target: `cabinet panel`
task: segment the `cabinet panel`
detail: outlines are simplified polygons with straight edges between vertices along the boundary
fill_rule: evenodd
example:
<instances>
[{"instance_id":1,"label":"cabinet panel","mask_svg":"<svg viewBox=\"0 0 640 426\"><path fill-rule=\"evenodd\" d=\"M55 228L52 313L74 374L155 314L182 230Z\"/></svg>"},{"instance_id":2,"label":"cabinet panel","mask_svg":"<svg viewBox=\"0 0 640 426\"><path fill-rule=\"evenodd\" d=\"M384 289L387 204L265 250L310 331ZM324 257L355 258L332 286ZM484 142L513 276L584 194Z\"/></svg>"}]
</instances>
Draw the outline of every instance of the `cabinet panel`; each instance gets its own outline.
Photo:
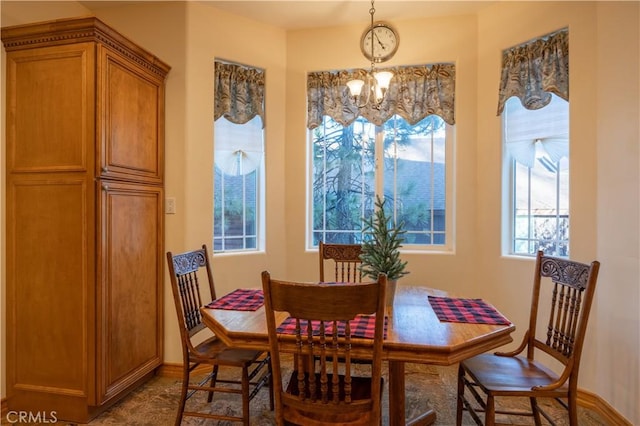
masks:
<instances>
[{"instance_id":1,"label":"cabinet panel","mask_svg":"<svg viewBox=\"0 0 640 426\"><path fill-rule=\"evenodd\" d=\"M92 45L85 43L76 46L50 47L7 53L7 81L14 83L8 85L7 100L7 144L8 168L15 172L86 171L88 166L87 148L93 154L92 144L94 127L93 97L95 80L94 73L94 51Z\"/></svg>"},{"instance_id":2,"label":"cabinet panel","mask_svg":"<svg viewBox=\"0 0 640 426\"><path fill-rule=\"evenodd\" d=\"M94 307L94 223L87 220L94 212L93 181L89 184L81 177L51 176L47 178L11 179L7 193L7 221L13 225L7 228L7 278L12 283L7 292L7 325L8 341L15 343L7 349L8 364L13 367L7 371L12 376L13 390L30 393L32 398L39 392L85 398L92 397L88 375L93 366L93 322L91 313Z\"/></svg>"},{"instance_id":3,"label":"cabinet panel","mask_svg":"<svg viewBox=\"0 0 640 426\"><path fill-rule=\"evenodd\" d=\"M161 236L163 213L163 193L160 187L102 181L101 189L100 221L101 225L100 254L101 264L100 291L99 324L103 325L99 333L98 351L102 357L99 389L103 398L107 399L161 364L162 358L162 284L163 279L162 258L163 243Z\"/></svg>"},{"instance_id":4,"label":"cabinet panel","mask_svg":"<svg viewBox=\"0 0 640 426\"><path fill-rule=\"evenodd\" d=\"M158 79L122 56L104 47L99 48L102 65L99 78L104 89L99 91L101 109L99 116L102 133L101 168L101 177L157 183L163 179L163 123L160 105L163 103L164 96L163 81Z\"/></svg>"}]
</instances>

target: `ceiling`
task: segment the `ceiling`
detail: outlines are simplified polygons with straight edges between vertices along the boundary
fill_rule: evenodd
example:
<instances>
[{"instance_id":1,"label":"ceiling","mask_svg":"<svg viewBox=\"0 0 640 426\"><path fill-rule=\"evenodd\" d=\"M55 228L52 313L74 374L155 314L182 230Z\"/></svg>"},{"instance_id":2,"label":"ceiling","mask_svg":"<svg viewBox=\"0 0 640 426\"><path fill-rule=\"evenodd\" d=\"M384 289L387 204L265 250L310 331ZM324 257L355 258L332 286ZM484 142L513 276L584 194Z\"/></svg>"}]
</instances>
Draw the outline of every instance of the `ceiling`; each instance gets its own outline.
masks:
<instances>
[{"instance_id":1,"label":"ceiling","mask_svg":"<svg viewBox=\"0 0 640 426\"><path fill-rule=\"evenodd\" d=\"M186 1L197 1L203 4L207 4L234 14L289 30L308 28L333 26L369 22L369 11L371 4L369 0L233 0L229 1L221 0L182 0ZM480 0L471 1L453 0L446 1L428 0L376 0L375 5L376 10L375 19L389 21L415 18L475 14L480 10L498 1ZM153 3L149 1L89 1L80 1L85 6L92 10L129 4L138 4Z\"/></svg>"}]
</instances>

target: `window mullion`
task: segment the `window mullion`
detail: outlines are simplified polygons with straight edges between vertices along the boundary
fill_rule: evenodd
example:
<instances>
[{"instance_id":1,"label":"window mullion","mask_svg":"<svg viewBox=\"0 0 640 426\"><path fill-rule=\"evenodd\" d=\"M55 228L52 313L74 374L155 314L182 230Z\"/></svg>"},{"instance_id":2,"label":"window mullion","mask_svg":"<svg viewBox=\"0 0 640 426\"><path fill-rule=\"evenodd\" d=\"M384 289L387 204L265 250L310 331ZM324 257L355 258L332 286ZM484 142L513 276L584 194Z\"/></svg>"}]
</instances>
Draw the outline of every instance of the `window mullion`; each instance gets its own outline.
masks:
<instances>
[{"instance_id":1,"label":"window mullion","mask_svg":"<svg viewBox=\"0 0 640 426\"><path fill-rule=\"evenodd\" d=\"M560 231L561 233L560 224L560 163L559 161L555 163L556 168L555 179L556 186L555 223L555 242L556 252L559 253L560 251Z\"/></svg>"},{"instance_id":2,"label":"window mullion","mask_svg":"<svg viewBox=\"0 0 640 426\"><path fill-rule=\"evenodd\" d=\"M527 248L530 247L531 242L533 238L532 234L532 230L534 226L535 217L532 214L532 170L529 166L527 169L527 232ZM528 248L528 252L530 249Z\"/></svg>"},{"instance_id":3,"label":"window mullion","mask_svg":"<svg viewBox=\"0 0 640 426\"><path fill-rule=\"evenodd\" d=\"M430 152L430 165L431 163L429 180L430 182L430 225L429 229L430 237L430 243L433 244L435 240L435 166L435 143L434 136L435 138L433 128L429 134Z\"/></svg>"},{"instance_id":4,"label":"window mullion","mask_svg":"<svg viewBox=\"0 0 640 426\"><path fill-rule=\"evenodd\" d=\"M384 128L381 126L375 126L375 133L374 131L375 139L375 195L379 195L382 199L384 196Z\"/></svg>"},{"instance_id":5,"label":"window mullion","mask_svg":"<svg viewBox=\"0 0 640 426\"><path fill-rule=\"evenodd\" d=\"M361 169L360 178L360 194L361 198L360 207L360 217L365 217L365 210L366 184L366 158L365 154L364 131L365 126L366 125L362 124L360 134L361 135L359 141L361 153L360 158L360 171ZM361 238L363 237L362 232L362 226L361 229ZM354 135L355 133L355 127L354 129ZM356 121L353 125L355 126Z\"/></svg>"},{"instance_id":6,"label":"window mullion","mask_svg":"<svg viewBox=\"0 0 640 426\"><path fill-rule=\"evenodd\" d=\"M240 161L240 168L242 175L242 204L241 202L242 208L242 230L241 232L243 249L246 249L246 237L247 239L246 230L246 211L247 207L246 202L246 186L247 176L243 172L243 161L241 156Z\"/></svg>"},{"instance_id":7,"label":"window mullion","mask_svg":"<svg viewBox=\"0 0 640 426\"><path fill-rule=\"evenodd\" d=\"M392 193L393 197L392 210L392 216L394 223L398 222L397 212L398 210L398 196L397 192L398 186L398 166L397 143L397 131L394 120L393 134L392 159L393 166L392 169L393 173L392 178ZM383 138L384 141L384 135Z\"/></svg>"},{"instance_id":8,"label":"window mullion","mask_svg":"<svg viewBox=\"0 0 640 426\"><path fill-rule=\"evenodd\" d=\"M327 150L326 131L327 133L326 124L326 118L323 122L323 141L324 139L323 148L323 162L322 185L322 203L323 207L322 212L322 230L321 234L323 242L327 242L326 232L327 232L327 192Z\"/></svg>"},{"instance_id":9,"label":"window mullion","mask_svg":"<svg viewBox=\"0 0 640 426\"><path fill-rule=\"evenodd\" d=\"M222 206L221 211L221 234L222 250L225 250L226 234L225 225L226 221L225 219L226 215L226 211L225 180L225 175L223 171L220 175L221 177L221 194L222 192L221 201Z\"/></svg>"},{"instance_id":10,"label":"window mullion","mask_svg":"<svg viewBox=\"0 0 640 426\"><path fill-rule=\"evenodd\" d=\"M511 233L510 238L511 252L515 254L517 247L516 240L517 234L517 192L516 190L518 182L517 173L517 165L514 159L511 159L510 166L511 164L510 172L511 180L512 184L510 189L511 222Z\"/></svg>"}]
</instances>

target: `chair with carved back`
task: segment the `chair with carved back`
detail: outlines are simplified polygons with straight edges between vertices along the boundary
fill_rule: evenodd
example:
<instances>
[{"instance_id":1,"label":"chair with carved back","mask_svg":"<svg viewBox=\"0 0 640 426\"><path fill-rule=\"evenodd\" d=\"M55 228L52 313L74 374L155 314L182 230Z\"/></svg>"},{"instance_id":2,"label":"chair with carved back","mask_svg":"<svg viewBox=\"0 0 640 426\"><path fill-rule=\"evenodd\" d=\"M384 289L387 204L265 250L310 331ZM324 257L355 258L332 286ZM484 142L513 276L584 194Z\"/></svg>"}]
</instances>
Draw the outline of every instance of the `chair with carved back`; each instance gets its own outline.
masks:
<instances>
[{"instance_id":1,"label":"chair with carved back","mask_svg":"<svg viewBox=\"0 0 640 426\"><path fill-rule=\"evenodd\" d=\"M332 280L336 282L362 282L362 274L359 268L361 261L360 257L361 251L361 244L328 244L320 241L318 246L319 252L319 280L322 282ZM333 278L325 279L325 270L327 263L331 264L333 271Z\"/></svg>"},{"instance_id":2,"label":"chair with carved back","mask_svg":"<svg viewBox=\"0 0 640 426\"><path fill-rule=\"evenodd\" d=\"M362 246L358 244L325 243L321 240L318 247L319 253L319 278L320 282L332 281L337 282L362 282L363 275L359 268L362 262L360 258L362 251ZM353 359L352 362L359 364L370 364L371 361L366 359ZM333 274L326 275L328 271L333 271Z\"/></svg>"},{"instance_id":3,"label":"chair with carved back","mask_svg":"<svg viewBox=\"0 0 640 426\"><path fill-rule=\"evenodd\" d=\"M580 360L590 311L594 295L599 267L598 261L585 264L561 258L546 256L541 251L537 253L529 325L522 342L514 351L480 355L461 362L459 367L458 380L457 425L462 425L463 411L467 411L478 425L483 423L478 413L485 412L485 425L495 425L497 414L533 416L536 426L541 424L541 415L553 425L553 419L539 406L537 398L551 398L567 409L570 425L577 426L577 406L576 395ZM531 410L511 411L496 409L497 397L527 397L530 401ZM557 368L551 368L553 363L557 363ZM541 302L549 302L549 308Z\"/></svg>"},{"instance_id":4,"label":"chair with carved back","mask_svg":"<svg viewBox=\"0 0 640 426\"><path fill-rule=\"evenodd\" d=\"M275 280L265 270L262 277L270 350L272 355L273 383L276 404L275 413L277 425L292 424L307 426L322 426L331 424L373 426L381 424L382 364L382 347L384 335L384 315L386 276L381 274L377 282L357 283L306 283ZM364 374L353 375L351 360L351 341L357 338L367 338L372 344L372 367ZM375 325L371 336L356 335L357 321L364 317ZM278 330L280 324L276 323L276 312L287 312L289 316L285 322L291 325L291 331ZM284 342L296 348L293 357L281 357L281 346ZM288 370L283 363L290 359L292 372L286 384L283 375Z\"/></svg>"},{"instance_id":5,"label":"chair with carved back","mask_svg":"<svg viewBox=\"0 0 640 426\"><path fill-rule=\"evenodd\" d=\"M172 289L181 335L183 354L183 378L178 412L175 424L180 425L184 416L202 417L210 419L242 422L245 426L249 425L249 402L265 384L269 387L271 407L273 410L273 396L271 386L271 372L270 357L268 353L254 350L235 349L227 346L215 336L208 337L199 343L197 335L206 329L201 317L200 307L204 306L201 290L206 287L212 300L216 300L216 295L207 246L203 245L201 249L178 254L167 253L167 257ZM224 413L210 413L203 410L192 411L186 409L187 400L197 392L208 392L208 403L212 403L214 392L241 394L242 416L237 416ZM201 365L208 365L212 367L211 373L198 383L190 376L198 374L196 368ZM237 369L237 378L222 379L218 377L219 367Z\"/></svg>"}]
</instances>

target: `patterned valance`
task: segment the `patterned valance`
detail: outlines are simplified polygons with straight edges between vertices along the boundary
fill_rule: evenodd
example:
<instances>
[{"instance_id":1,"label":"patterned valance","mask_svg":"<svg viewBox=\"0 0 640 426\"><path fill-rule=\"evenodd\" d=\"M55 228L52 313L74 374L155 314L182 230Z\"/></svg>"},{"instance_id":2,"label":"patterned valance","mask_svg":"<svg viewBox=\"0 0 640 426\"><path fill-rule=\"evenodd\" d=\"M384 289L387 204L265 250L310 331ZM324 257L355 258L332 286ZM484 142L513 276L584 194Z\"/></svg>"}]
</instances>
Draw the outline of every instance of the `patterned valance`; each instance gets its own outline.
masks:
<instances>
[{"instance_id":1,"label":"patterned valance","mask_svg":"<svg viewBox=\"0 0 640 426\"><path fill-rule=\"evenodd\" d=\"M395 114L401 115L411 126L432 114L440 115L447 124L455 125L455 65L446 63L421 66L411 66L383 69L394 73L387 93L379 109L374 108L371 104L358 108L345 83L356 78L366 81L366 70L353 70L314 72L309 73L307 79L308 118L307 126L310 130L319 126L325 114L344 126L348 126L360 116L377 125L381 125ZM365 85L363 92L370 89Z\"/></svg>"},{"instance_id":2,"label":"patterned valance","mask_svg":"<svg viewBox=\"0 0 640 426\"><path fill-rule=\"evenodd\" d=\"M525 108L532 110L539 109L547 105L551 100L551 92L565 100L569 101L569 56L568 29L563 29L534 40L503 51L501 77L498 106L498 116L503 112L506 100L512 96L518 97Z\"/></svg>"},{"instance_id":3,"label":"patterned valance","mask_svg":"<svg viewBox=\"0 0 640 426\"><path fill-rule=\"evenodd\" d=\"M239 124L244 124L256 116L260 116L264 127L265 120L264 113L264 99L265 77L264 70L241 65L215 61L215 92L214 121L223 116L232 123Z\"/></svg>"}]
</instances>

